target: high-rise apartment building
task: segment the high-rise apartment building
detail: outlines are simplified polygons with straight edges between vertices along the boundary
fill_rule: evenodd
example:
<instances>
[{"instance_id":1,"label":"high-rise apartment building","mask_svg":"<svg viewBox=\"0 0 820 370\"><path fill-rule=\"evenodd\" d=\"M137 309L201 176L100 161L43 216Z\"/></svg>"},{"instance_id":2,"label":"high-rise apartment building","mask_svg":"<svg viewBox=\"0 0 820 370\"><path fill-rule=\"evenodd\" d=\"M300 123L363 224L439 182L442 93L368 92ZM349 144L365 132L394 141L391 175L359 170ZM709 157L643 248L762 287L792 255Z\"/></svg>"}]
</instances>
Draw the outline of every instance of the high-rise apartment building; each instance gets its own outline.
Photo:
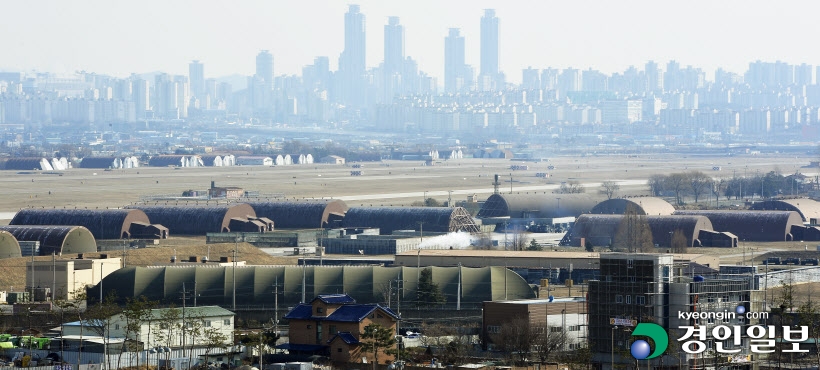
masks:
<instances>
[{"instance_id":1,"label":"high-rise apartment building","mask_svg":"<svg viewBox=\"0 0 820 370\"><path fill-rule=\"evenodd\" d=\"M272 89L273 85L274 67L274 59L272 54L267 50L263 50L256 56L256 75L263 81L264 85L270 89Z\"/></svg>"},{"instance_id":2,"label":"high-rise apartment building","mask_svg":"<svg viewBox=\"0 0 820 370\"><path fill-rule=\"evenodd\" d=\"M648 61L645 65L646 92L662 93L664 88L663 82L663 73L660 67L656 62L652 61Z\"/></svg>"},{"instance_id":3,"label":"high-rise apartment building","mask_svg":"<svg viewBox=\"0 0 820 370\"><path fill-rule=\"evenodd\" d=\"M455 93L469 90L472 85L473 75L472 70L465 62L465 39L460 33L460 28L450 28L448 34L445 38L445 46L444 55L445 59L444 72L444 88L446 93Z\"/></svg>"},{"instance_id":4,"label":"high-rise apartment building","mask_svg":"<svg viewBox=\"0 0 820 370\"><path fill-rule=\"evenodd\" d=\"M504 79L499 69L499 20L495 13L495 9L484 9L484 15L481 19L480 30L480 61L479 88L482 90L495 90L503 88Z\"/></svg>"},{"instance_id":5,"label":"high-rise apartment building","mask_svg":"<svg viewBox=\"0 0 820 370\"><path fill-rule=\"evenodd\" d=\"M533 69L531 66L526 69L522 70L522 82L521 87L524 89L540 89L541 82L540 81L540 71L537 69Z\"/></svg>"},{"instance_id":6,"label":"high-rise apartment building","mask_svg":"<svg viewBox=\"0 0 820 370\"><path fill-rule=\"evenodd\" d=\"M384 68L386 72L391 73L401 72L405 57L405 40L404 27L399 22L399 17L392 16L388 18L388 24L384 26Z\"/></svg>"},{"instance_id":7,"label":"high-rise apartment building","mask_svg":"<svg viewBox=\"0 0 820 370\"><path fill-rule=\"evenodd\" d=\"M135 104L135 117L137 120L146 119L146 114L150 107L150 102L149 97L150 93L148 81L145 80L136 75L131 75L131 81L132 99Z\"/></svg>"},{"instance_id":8,"label":"high-rise apartment building","mask_svg":"<svg viewBox=\"0 0 820 370\"><path fill-rule=\"evenodd\" d=\"M382 102L390 103L395 95L399 94L405 91L408 78L405 74L405 69L404 28L399 22L399 17L392 16L388 18L388 24L384 26L384 61L382 67L383 79L381 80Z\"/></svg>"},{"instance_id":9,"label":"high-rise apartment building","mask_svg":"<svg viewBox=\"0 0 820 370\"><path fill-rule=\"evenodd\" d=\"M339 69L337 75L337 83L335 100L343 104L355 107L364 107L366 88L365 80L366 68L366 59L365 16L360 11L359 5L351 4L345 16L345 47L339 58Z\"/></svg>"},{"instance_id":10,"label":"high-rise apartment building","mask_svg":"<svg viewBox=\"0 0 820 370\"><path fill-rule=\"evenodd\" d=\"M205 88L204 65L197 60L193 60L189 65L189 71L190 91L192 96L197 99L202 100L205 98L206 92Z\"/></svg>"}]
</instances>

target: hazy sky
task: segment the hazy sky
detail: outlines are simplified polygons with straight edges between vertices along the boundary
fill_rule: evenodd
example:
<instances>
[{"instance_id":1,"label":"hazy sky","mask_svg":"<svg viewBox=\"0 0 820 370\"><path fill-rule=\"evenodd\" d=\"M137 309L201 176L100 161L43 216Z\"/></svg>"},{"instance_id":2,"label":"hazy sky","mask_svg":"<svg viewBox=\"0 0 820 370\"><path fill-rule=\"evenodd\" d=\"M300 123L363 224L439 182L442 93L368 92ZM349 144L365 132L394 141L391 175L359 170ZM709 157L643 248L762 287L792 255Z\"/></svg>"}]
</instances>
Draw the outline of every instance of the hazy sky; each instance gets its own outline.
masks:
<instances>
[{"instance_id":1,"label":"hazy sky","mask_svg":"<svg viewBox=\"0 0 820 370\"><path fill-rule=\"evenodd\" d=\"M364 0L352 2L333 0L256 0L252 1L104 0L5 0L0 3L0 69L63 72L82 70L125 77L132 72L164 71L176 74L187 74L187 64L195 58L204 63L206 78L234 74L253 75L255 55L262 49L269 49L275 57L275 74L301 74L301 67L317 56L329 56L334 70L343 46L344 14L349 3L359 3L367 21L367 65L376 66L383 58L383 28L388 16L398 16L405 27L406 54L416 59L423 70L443 80L443 39L450 27L459 27L466 38L467 62L478 70L479 24L484 8L495 8L500 21L500 65L510 81L520 82L522 68L569 67L598 69L608 73L625 70L629 65L641 66L650 58L664 65L670 59L704 68L710 74L719 65L736 72L744 72L749 61L760 60L820 65L820 48L814 38L820 35L820 1L705 0L671 1L659 0L509 0L505 1L387 0Z\"/></svg>"}]
</instances>

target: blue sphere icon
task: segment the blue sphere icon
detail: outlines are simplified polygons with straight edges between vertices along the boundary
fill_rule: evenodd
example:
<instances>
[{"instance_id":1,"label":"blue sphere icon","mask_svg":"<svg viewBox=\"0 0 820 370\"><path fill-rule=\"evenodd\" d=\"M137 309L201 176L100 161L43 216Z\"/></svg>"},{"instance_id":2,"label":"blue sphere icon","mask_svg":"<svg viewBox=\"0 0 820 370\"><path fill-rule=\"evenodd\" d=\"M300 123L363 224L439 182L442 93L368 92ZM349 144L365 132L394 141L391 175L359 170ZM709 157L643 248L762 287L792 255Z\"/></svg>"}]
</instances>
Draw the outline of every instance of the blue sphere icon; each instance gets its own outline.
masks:
<instances>
[{"instance_id":1,"label":"blue sphere icon","mask_svg":"<svg viewBox=\"0 0 820 370\"><path fill-rule=\"evenodd\" d=\"M736 313L740 315L741 315L745 314L746 310L746 308L744 306L740 305L736 307Z\"/></svg>"},{"instance_id":2,"label":"blue sphere icon","mask_svg":"<svg viewBox=\"0 0 820 370\"><path fill-rule=\"evenodd\" d=\"M647 358L650 354L651 350L650 346L648 342L644 340L637 340L632 343L631 348L631 353L633 357L639 360Z\"/></svg>"}]
</instances>

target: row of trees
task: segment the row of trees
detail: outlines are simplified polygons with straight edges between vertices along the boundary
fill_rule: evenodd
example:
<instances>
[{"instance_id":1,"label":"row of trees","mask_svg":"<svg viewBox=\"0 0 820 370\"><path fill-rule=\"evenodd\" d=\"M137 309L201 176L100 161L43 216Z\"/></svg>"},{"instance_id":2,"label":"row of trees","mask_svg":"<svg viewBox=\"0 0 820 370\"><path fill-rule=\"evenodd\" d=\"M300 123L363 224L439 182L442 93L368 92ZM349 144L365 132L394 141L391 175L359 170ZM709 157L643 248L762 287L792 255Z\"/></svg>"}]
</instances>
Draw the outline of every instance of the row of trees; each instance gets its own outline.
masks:
<instances>
[{"instance_id":1,"label":"row of trees","mask_svg":"<svg viewBox=\"0 0 820 370\"><path fill-rule=\"evenodd\" d=\"M80 325L81 337L87 328L89 336L100 336L103 340L104 355L113 352L120 353L113 365L110 356L106 356L106 367L111 368L120 368L124 352L143 351L143 344L139 336L144 325L148 325L146 344L158 347L179 347L188 352L189 364L193 359L193 348L198 345L206 348L206 354L218 349L225 349L234 342L234 338L229 338L216 327L211 327L205 319L184 308L172 307L162 310L160 316L155 316L153 310L159 306L159 301L149 301L145 296L127 299L125 306L118 305L116 295L106 296L102 301L82 307L85 300L84 293L78 293L79 299L74 301L60 300L54 302L63 323L67 317L75 317L84 325ZM125 342L112 344L110 340L112 329L124 332ZM78 362L82 364L82 344L78 348L79 353ZM170 352L165 352L165 360L169 360ZM65 346L61 346L61 351Z\"/></svg>"},{"instance_id":2,"label":"row of trees","mask_svg":"<svg viewBox=\"0 0 820 370\"><path fill-rule=\"evenodd\" d=\"M724 196L726 200L737 199L742 199L752 196L773 197L780 195L798 195L803 194L812 189L813 183L803 175L797 174L785 176L776 170L763 174L757 174L752 177L734 175L730 178L713 178L701 171L688 171L666 175L658 174L650 176L647 184L652 196L674 196L676 204L680 205L684 204L687 197L692 198L695 204L705 197L710 196L717 200Z\"/></svg>"}]
</instances>

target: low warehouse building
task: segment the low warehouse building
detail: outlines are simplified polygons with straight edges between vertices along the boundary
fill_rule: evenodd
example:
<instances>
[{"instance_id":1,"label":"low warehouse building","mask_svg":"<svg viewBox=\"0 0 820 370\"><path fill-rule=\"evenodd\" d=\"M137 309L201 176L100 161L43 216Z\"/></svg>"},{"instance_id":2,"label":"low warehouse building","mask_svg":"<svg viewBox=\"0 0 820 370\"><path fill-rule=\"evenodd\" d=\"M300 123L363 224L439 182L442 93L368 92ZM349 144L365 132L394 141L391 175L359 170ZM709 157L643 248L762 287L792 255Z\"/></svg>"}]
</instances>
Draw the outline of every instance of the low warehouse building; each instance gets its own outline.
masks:
<instances>
[{"instance_id":1,"label":"low warehouse building","mask_svg":"<svg viewBox=\"0 0 820 370\"><path fill-rule=\"evenodd\" d=\"M362 255L390 255L412 250L417 250L422 240L420 237L401 237L382 235L356 235L356 238L334 238L322 239L321 243L327 254Z\"/></svg>"},{"instance_id":2,"label":"low warehouse building","mask_svg":"<svg viewBox=\"0 0 820 370\"><path fill-rule=\"evenodd\" d=\"M596 205L589 213L594 214L625 214L627 209L631 207L640 215L671 215L675 212L675 208L669 203L661 198L651 197L634 197L630 198L619 198L606 200Z\"/></svg>"},{"instance_id":3,"label":"low warehouse building","mask_svg":"<svg viewBox=\"0 0 820 370\"><path fill-rule=\"evenodd\" d=\"M115 290L120 301L144 295L150 300L158 300L164 302L178 302L184 283L187 290L196 289L198 304L230 304L233 299L233 283L232 276L236 276L236 301L238 305L259 304L273 304L275 297L271 292L276 288L281 294L278 302L283 307L292 306L321 294L334 294L341 291L356 297L359 303L374 303L383 302L391 283L402 280L401 301L409 307L416 305L418 280L422 271L414 267L339 266L239 266L205 267L201 266L183 267L135 267L131 266L117 270L105 278L101 284L89 289L88 297L99 297L102 286L104 296ZM446 300L445 307L454 308L459 300L462 305L480 306L482 302L503 299L518 299L535 298L535 293L523 278L514 272L503 267L470 268L466 267L431 267L432 282L438 285Z\"/></svg>"},{"instance_id":4,"label":"low warehouse building","mask_svg":"<svg viewBox=\"0 0 820 370\"><path fill-rule=\"evenodd\" d=\"M142 238L146 239L167 238L167 230L161 225L151 225L149 218L143 211L136 209L108 209L104 210L74 209L21 209L11 221L9 225L49 225L82 226L90 230L96 239Z\"/></svg>"},{"instance_id":5,"label":"low warehouse building","mask_svg":"<svg viewBox=\"0 0 820 370\"><path fill-rule=\"evenodd\" d=\"M737 236L742 241L788 241L795 240L791 230L793 226L803 227L803 220L797 212L789 211L748 211L744 210L732 211L714 211L680 210L675 212L675 215L695 215L708 217L715 230L729 232Z\"/></svg>"},{"instance_id":6,"label":"low warehouse building","mask_svg":"<svg viewBox=\"0 0 820 370\"><path fill-rule=\"evenodd\" d=\"M13 235L15 239L21 242L40 242L39 255L50 255L53 253L57 255L97 252L96 242L91 232L87 229L81 226L0 226L0 231L6 231Z\"/></svg>"},{"instance_id":7,"label":"low warehouse building","mask_svg":"<svg viewBox=\"0 0 820 370\"><path fill-rule=\"evenodd\" d=\"M301 201L287 201L253 202L247 203L252 206L257 215L261 217L265 217L273 221L277 229L333 228L340 227L348 207L344 201L338 200L303 200Z\"/></svg>"},{"instance_id":8,"label":"low warehouse building","mask_svg":"<svg viewBox=\"0 0 820 370\"><path fill-rule=\"evenodd\" d=\"M348 228L379 228L382 235L388 235L397 230L410 230L436 232L454 232L458 231L473 232L478 232L478 227L468 212L462 207L350 207L345 215L341 226Z\"/></svg>"},{"instance_id":9,"label":"low warehouse building","mask_svg":"<svg viewBox=\"0 0 820 370\"><path fill-rule=\"evenodd\" d=\"M152 222L158 223L168 228L169 232L178 235L204 235L210 232L236 232L240 231L255 232L264 232L267 228L263 221L255 220L256 214L252 207L247 204L234 204L230 205L208 206L177 206L155 205L133 205L126 208L142 210Z\"/></svg>"}]
</instances>

